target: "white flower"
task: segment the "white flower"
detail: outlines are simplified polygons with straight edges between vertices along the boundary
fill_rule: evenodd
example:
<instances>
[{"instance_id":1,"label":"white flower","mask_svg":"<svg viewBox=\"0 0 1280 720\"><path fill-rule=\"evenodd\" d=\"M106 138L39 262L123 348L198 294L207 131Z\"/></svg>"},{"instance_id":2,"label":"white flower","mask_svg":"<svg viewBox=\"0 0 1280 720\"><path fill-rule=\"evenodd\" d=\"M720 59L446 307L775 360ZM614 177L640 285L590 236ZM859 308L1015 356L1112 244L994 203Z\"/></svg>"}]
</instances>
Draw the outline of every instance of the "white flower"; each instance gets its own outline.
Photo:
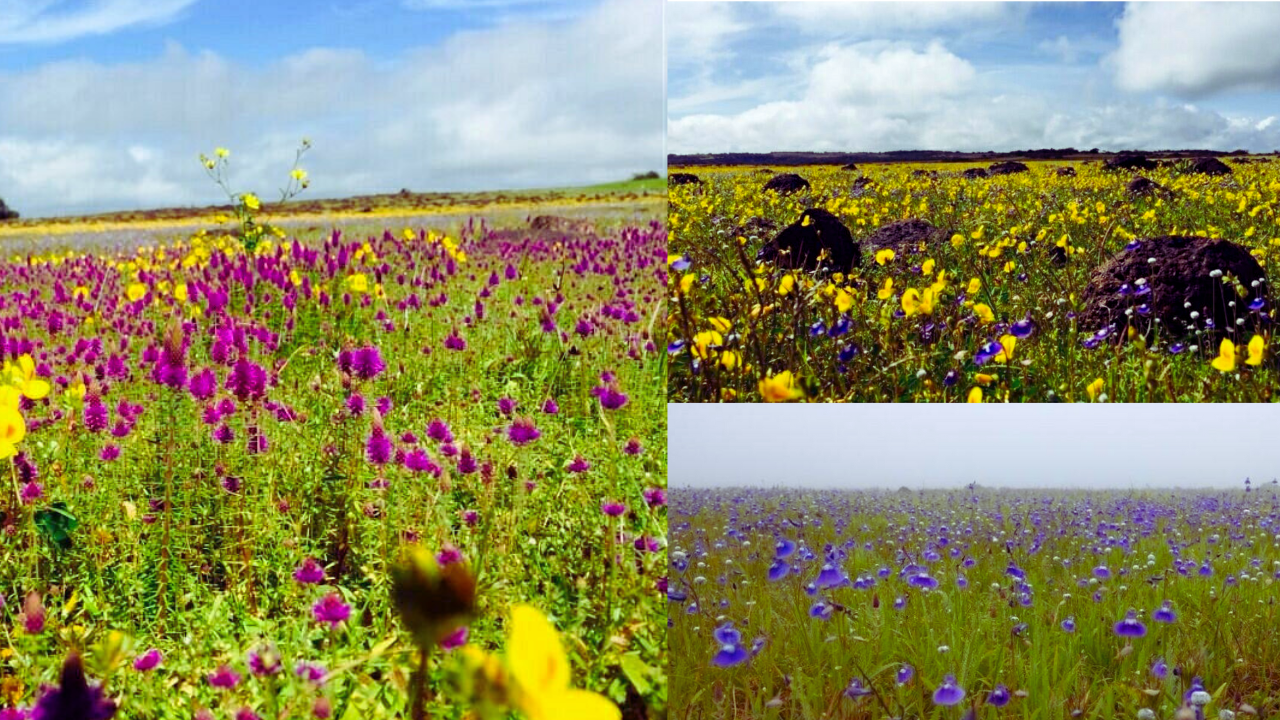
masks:
<instances>
[{"instance_id":1,"label":"white flower","mask_svg":"<svg viewBox=\"0 0 1280 720\"><path fill-rule=\"evenodd\" d=\"M1235 713L1228 709L1224 708L1219 711L1219 720L1235 720Z\"/></svg>"},{"instance_id":2,"label":"white flower","mask_svg":"<svg viewBox=\"0 0 1280 720\"><path fill-rule=\"evenodd\" d=\"M938 652L941 653L946 653L950 651L950 647L946 645L942 645L938 647Z\"/></svg>"},{"instance_id":3,"label":"white flower","mask_svg":"<svg viewBox=\"0 0 1280 720\"><path fill-rule=\"evenodd\" d=\"M1219 278L1223 274L1221 270L1216 269L1210 272L1210 278Z\"/></svg>"},{"instance_id":4,"label":"white flower","mask_svg":"<svg viewBox=\"0 0 1280 720\"><path fill-rule=\"evenodd\" d=\"M1203 706L1209 703L1211 699L1211 695L1208 692L1201 690L1194 692L1191 696L1191 703L1198 706Z\"/></svg>"},{"instance_id":5,"label":"white flower","mask_svg":"<svg viewBox=\"0 0 1280 720\"><path fill-rule=\"evenodd\" d=\"M1143 708L1138 711L1137 716L1138 720L1155 720L1156 715L1152 709L1148 708Z\"/></svg>"}]
</instances>

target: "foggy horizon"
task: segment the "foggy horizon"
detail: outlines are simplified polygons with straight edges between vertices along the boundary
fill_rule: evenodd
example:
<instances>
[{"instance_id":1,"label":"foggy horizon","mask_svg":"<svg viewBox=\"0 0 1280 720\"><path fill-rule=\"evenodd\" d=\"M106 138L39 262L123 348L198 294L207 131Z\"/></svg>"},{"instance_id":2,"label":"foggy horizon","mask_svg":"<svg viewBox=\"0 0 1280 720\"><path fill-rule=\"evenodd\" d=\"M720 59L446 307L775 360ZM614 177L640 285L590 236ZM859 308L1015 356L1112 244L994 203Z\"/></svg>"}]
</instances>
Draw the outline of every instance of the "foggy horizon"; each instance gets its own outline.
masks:
<instances>
[{"instance_id":1,"label":"foggy horizon","mask_svg":"<svg viewBox=\"0 0 1280 720\"><path fill-rule=\"evenodd\" d=\"M1242 488L1247 476L1259 490L1280 475L1280 444L1274 443L1274 429L1280 410L1268 405L942 405L715 405L673 404L668 407L669 485L681 488L793 488L868 490L955 490L974 482L989 489L1076 490L1080 489L1191 490Z\"/></svg>"}]
</instances>

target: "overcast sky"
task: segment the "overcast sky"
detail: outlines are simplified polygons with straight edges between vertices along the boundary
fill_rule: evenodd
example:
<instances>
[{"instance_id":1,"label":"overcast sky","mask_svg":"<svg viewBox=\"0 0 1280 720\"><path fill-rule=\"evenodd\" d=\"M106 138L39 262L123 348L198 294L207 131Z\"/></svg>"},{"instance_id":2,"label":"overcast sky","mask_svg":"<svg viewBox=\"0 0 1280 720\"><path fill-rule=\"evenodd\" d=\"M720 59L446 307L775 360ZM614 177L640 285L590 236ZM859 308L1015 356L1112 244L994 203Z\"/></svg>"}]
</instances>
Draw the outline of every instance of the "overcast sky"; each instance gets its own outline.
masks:
<instances>
[{"instance_id":1,"label":"overcast sky","mask_svg":"<svg viewBox=\"0 0 1280 720\"><path fill-rule=\"evenodd\" d=\"M1259 404L1113 405L922 405L900 404L826 405L721 405L673 404L669 406L669 479L671 486L789 486L867 488L959 487L973 481L989 487L1168 487L1241 486L1246 476L1258 484L1280 476L1280 442L1276 442L1276 428L1280 426L1280 406Z\"/></svg>"},{"instance_id":2,"label":"overcast sky","mask_svg":"<svg viewBox=\"0 0 1280 720\"><path fill-rule=\"evenodd\" d=\"M664 167L663 134L662 2L642 0L0 0L0 199L29 216L224 201L195 158L222 145L232 150L232 186L270 196L285 183L297 141L308 135L315 145L306 162L314 197L400 190L464 190L590 184Z\"/></svg>"},{"instance_id":3,"label":"overcast sky","mask_svg":"<svg viewBox=\"0 0 1280 720\"><path fill-rule=\"evenodd\" d=\"M1120 149L1200 148L1270 152L1280 144L1280 3L976 3L674 2L667 5L670 152L806 150L880 151L904 149L1001 150L1049 147Z\"/></svg>"}]
</instances>

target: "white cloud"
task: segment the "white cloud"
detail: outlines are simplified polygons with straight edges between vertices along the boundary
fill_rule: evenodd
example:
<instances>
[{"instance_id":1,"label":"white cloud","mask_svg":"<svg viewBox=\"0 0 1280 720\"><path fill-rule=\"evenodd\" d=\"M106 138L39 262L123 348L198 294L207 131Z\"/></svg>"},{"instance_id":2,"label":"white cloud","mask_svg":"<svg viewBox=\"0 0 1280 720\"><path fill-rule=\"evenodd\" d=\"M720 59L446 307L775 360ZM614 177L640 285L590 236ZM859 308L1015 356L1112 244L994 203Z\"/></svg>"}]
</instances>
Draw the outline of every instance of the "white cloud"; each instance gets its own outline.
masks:
<instances>
[{"instance_id":1,"label":"white cloud","mask_svg":"<svg viewBox=\"0 0 1280 720\"><path fill-rule=\"evenodd\" d=\"M925 31L952 27L1004 22L1024 12L1017 3L1003 2L777 2L769 5L778 17L793 22L801 31L817 34L833 32L854 32L864 37L878 35L894 31Z\"/></svg>"},{"instance_id":2,"label":"white cloud","mask_svg":"<svg viewBox=\"0 0 1280 720\"><path fill-rule=\"evenodd\" d=\"M732 2L681 2L666 4L666 44L668 63L672 66L696 66L726 56L731 39L749 29L750 25L739 17L739 9Z\"/></svg>"},{"instance_id":3,"label":"white cloud","mask_svg":"<svg viewBox=\"0 0 1280 720\"><path fill-rule=\"evenodd\" d=\"M132 26L161 24L171 20L198 0L66 0L4 0L0 5L0 44L40 43L57 42L84 36L108 34Z\"/></svg>"},{"instance_id":4,"label":"white cloud","mask_svg":"<svg viewBox=\"0 0 1280 720\"><path fill-rule=\"evenodd\" d=\"M1042 53L1059 59L1065 63L1070 64L1075 62L1078 56L1078 48L1070 39L1063 35L1059 35L1058 37L1052 40L1044 40L1037 44L1037 49Z\"/></svg>"},{"instance_id":5,"label":"white cloud","mask_svg":"<svg viewBox=\"0 0 1280 720\"><path fill-rule=\"evenodd\" d=\"M1227 117L1217 112L1188 105L1132 100L1105 100L1082 104L1078 94L1021 92L984 75L936 41L919 50L903 44L863 43L845 47L831 46L819 54L819 60L791 81L804 88L798 100L765 101L739 112L701 113L673 119L667 123L671 153L792 150L877 151L904 149L969 150L1003 150L1067 146L1110 149L1191 147L1229 150L1239 148L1261 151L1280 147L1280 125L1245 117Z\"/></svg>"},{"instance_id":6,"label":"white cloud","mask_svg":"<svg viewBox=\"0 0 1280 720\"><path fill-rule=\"evenodd\" d=\"M1124 89L1167 93L1191 97L1203 96L1231 90L1280 88L1280 2L1217 3L1140 2L1128 4L1118 24L1119 46L1113 57L1117 84Z\"/></svg>"},{"instance_id":7,"label":"white cloud","mask_svg":"<svg viewBox=\"0 0 1280 720\"><path fill-rule=\"evenodd\" d=\"M27 216L220 200L194 157L219 145L232 148L232 183L267 194L282 184L298 140L308 135L316 146L305 162L317 196L393 191L403 187L427 190L545 186L609 181L663 166L663 94L661 5L650 0L609 0L570 22L509 21L495 28L458 34L440 46L412 50L391 65L375 62L358 50L317 48L261 67L246 67L214 54L170 45L161 56L145 62L102 64L80 59L0 75L0 198Z\"/></svg>"}]
</instances>

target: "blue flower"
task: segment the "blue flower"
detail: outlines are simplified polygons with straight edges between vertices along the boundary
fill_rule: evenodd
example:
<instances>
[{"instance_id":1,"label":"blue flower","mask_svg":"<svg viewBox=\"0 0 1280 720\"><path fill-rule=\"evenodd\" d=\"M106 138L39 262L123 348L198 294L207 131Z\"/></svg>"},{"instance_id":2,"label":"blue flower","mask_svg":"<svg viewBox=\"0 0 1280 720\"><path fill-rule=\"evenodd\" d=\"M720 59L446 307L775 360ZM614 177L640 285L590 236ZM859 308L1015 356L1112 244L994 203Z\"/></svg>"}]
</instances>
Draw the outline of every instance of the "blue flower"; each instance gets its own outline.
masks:
<instances>
[{"instance_id":1,"label":"blue flower","mask_svg":"<svg viewBox=\"0 0 1280 720\"><path fill-rule=\"evenodd\" d=\"M682 255L681 258L671 263L671 268L679 272L683 272L689 269L691 265L691 261L687 255Z\"/></svg>"},{"instance_id":2,"label":"blue flower","mask_svg":"<svg viewBox=\"0 0 1280 720\"><path fill-rule=\"evenodd\" d=\"M896 683L900 686L905 685L913 679L915 672L914 668L909 664L903 663L896 672L895 679Z\"/></svg>"},{"instance_id":3,"label":"blue flower","mask_svg":"<svg viewBox=\"0 0 1280 720\"><path fill-rule=\"evenodd\" d=\"M1001 707L1007 704L1012 698L1007 686L998 683L991 693L987 696L987 703L994 706Z\"/></svg>"},{"instance_id":4,"label":"blue flower","mask_svg":"<svg viewBox=\"0 0 1280 720\"><path fill-rule=\"evenodd\" d=\"M1176 615L1172 609L1170 601L1166 600L1159 609L1153 613L1153 620L1164 623L1172 623L1176 621Z\"/></svg>"},{"instance_id":5,"label":"blue flower","mask_svg":"<svg viewBox=\"0 0 1280 720\"><path fill-rule=\"evenodd\" d=\"M1144 624L1138 619L1135 611L1130 610L1123 619L1114 626L1114 632L1118 635L1124 637L1144 637L1147 631Z\"/></svg>"},{"instance_id":6,"label":"blue flower","mask_svg":"<svg viewBox=\"0 0 1280 720\"><path fill-rule=\"evenodd\" d=\"M1060 626L1065 632L1072 633L1076 630L1076 625L1074 616L1069 616L1061 622Z\"/></svg>"},{"instance_id":7,"label":"blue flower","mask_svg":"<svg viewBox=\"0 0 1280 720\"><path fill-rule=\"evenodd\" d=\"M955 705L961 702L965 696L965 692L956 682L955 675L949 674L944 677L942 684L935 689L933 696L933 701L936 705L949 706Z\"/></svg>"},{"instance_id":8,"label":"blue flower","mask_svg":"<svg viewBox=\"0 0 1280 720\"><path fill-rule=\"evenodd\" d=\"M770 567L768 571L768 577L770 581L777 581L787 576L790 566L784 561L778 558Z\"/></svg>"}]
</instances>

